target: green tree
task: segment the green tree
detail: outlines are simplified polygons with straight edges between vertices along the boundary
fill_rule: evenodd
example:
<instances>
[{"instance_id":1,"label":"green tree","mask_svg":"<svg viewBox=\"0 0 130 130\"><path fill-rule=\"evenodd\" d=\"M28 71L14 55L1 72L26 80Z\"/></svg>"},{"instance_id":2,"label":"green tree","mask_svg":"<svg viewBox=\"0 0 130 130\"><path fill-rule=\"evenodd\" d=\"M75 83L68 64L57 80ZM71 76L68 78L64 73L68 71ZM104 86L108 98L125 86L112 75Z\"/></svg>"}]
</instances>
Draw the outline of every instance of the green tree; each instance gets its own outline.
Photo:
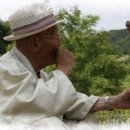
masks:
<instances>
[{"instance_id":1,"label":"green tree","mask_svg":"<svg viewBox=\"0 0 130 130\"><path fill-rule=\"evenodd\" d=\"M66 22L59 25L61 26L59 26L62 42L62 47L66 48L75 55L76 59L76 63L70 76L71 81L73 82L77 89L78 90L84 93L89 94L101 94L105 92L113 94L116 90L121 91L120 85L120 81L125 77L126 73L125 67L115 60L117 56L111 47L108 41L109 41L109 34L105 31L104 30L96 31L94 28L96 25L99 19L99 17L90 15L84 16L82 15L80 10L76 7L75 6L72 10L68 11L63 9L59 11L59 13L57 17L60 19L66 19ZM100 86L100 91L97 91L97 87L99 86L99 83L96 82L100 82Z\"/></svg>"},{"instance_id":2,"label":"green tree","mask_svg":"<svg viewBox=\"0 0 130 130\"><path fill-rule=\"evenodd\" d=\"M93 93L97 95L109 94L116 94L122 91L121 85L122 81L125 77L127 73L125 68L124 63L120 62L117 61L117 57L113 55L110 55L102 54L90 62L87 67L88 71L90 71L90 74L92 78L91 82L92 84L90 89L89 90L90 93ZM94 90L96 91L93 91Z\"/></svg>"},{"instance_id":3,"label":"green tree","mask_svg":"<svg viewBox=\"0 0 130 130\"><path fill-rule=\"evenodd\" d=\"M10 27L8 21L5 21L5 22L1 20L0 21L0 55L3 55L6 51L7 46L12 42L8 42L4 40L3 41L3 37L9 35L10 33Z\"/></svg>"}]
</instances>

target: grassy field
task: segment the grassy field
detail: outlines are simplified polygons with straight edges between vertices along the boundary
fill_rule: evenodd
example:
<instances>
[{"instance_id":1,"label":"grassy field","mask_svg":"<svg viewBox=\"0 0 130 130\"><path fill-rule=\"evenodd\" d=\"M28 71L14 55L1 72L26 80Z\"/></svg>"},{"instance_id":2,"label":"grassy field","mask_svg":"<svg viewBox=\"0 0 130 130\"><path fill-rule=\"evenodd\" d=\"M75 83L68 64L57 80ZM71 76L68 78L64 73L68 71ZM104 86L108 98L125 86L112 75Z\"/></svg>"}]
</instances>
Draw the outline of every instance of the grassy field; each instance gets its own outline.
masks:
<instances>
[{"instance_id":1,"label":"grassy field","mask_svg":"<svg viewBox=\"0 0 130 130\"><path fill-rule=\"evenodd\" d=\"M125 123L123 122L127 123L125 122L130 123L130 110L114 110L112 111L107 111L97 112L96 114L98 118L101 123L116 123L114 122L121 123Z\"/></svg>"}]
</instances>

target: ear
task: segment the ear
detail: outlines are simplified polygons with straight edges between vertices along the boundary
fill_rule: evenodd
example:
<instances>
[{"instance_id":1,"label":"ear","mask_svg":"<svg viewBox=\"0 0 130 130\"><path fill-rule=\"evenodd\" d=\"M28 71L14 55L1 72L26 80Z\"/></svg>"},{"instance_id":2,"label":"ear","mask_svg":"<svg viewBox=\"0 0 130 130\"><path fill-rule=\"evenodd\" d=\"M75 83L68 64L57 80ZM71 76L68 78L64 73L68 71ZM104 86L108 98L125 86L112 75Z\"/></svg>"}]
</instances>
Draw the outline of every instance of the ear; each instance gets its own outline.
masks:
<instances>
[{"instance_id":1,"label":"ear","mask_svg":"<svg viewBox=\"0 0 130 130\"><path fill-rule=\"evenodd\" d=\"M31 36L30 43L30 44L32 51L37 52L41 51L40 50L40 45L38 37L34 36L32 38Z\"/></svg>"}]
</instances>

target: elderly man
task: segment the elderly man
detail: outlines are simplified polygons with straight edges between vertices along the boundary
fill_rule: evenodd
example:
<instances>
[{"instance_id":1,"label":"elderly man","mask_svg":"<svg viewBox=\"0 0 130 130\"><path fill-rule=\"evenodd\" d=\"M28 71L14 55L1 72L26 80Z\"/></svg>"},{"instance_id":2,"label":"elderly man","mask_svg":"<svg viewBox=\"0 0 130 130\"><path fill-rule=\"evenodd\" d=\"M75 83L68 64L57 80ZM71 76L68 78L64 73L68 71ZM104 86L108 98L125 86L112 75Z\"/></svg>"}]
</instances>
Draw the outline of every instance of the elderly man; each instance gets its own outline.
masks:
<instances>
[{"instance_id":1,"label":"elderly man","mask_svg":"<svg viewBox=\"0 0 130 130\"><path fill-rule=\"evenodd\" d=\"M60 43L57 24L65 21L63 20L56 21L53 14L48 2L43 3L38 3L19 10L14 13L9 19L10 25L11 25L12 35L4 37L5 40L10 41L16 41L16 46L9 52L8 52L0 58L0 112L3 117L8 117L12 120L19 120L19 121L33 124L38 123L45 124L45 122L49 123L50 122L59 125L64 124L63 119L70 120L75 120L79 121L83 120L90 121L94 120L93 113L97 111L104 110L120 109L119 108L125 109L130 108L130 89L126 90L118 95L107 97L100 97L92 96L88 97L87 95L77 92L73 86L71 82L67 77L72 68L74 64L74 59L73 55L66 50L60 48ZM41 69L53 64L56 64L56 69L48 75Z\"/></svg>"}]
</instances>

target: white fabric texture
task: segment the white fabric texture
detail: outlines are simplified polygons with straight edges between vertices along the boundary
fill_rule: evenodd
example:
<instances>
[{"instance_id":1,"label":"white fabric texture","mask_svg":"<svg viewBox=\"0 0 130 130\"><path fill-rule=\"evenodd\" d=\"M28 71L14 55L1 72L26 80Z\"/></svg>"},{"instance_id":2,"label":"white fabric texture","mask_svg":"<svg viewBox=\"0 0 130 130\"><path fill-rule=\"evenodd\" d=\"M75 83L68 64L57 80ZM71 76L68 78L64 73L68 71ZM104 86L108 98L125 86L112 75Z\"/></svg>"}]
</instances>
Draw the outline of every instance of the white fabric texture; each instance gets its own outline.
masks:
<instances>
[{"instance_id":1,"label":"white fabric texture","mask_svg":"<svg viewBox=\"0 0 130 130\"><path fill-rule=\"evenodd\" d=\"M3 39L7 41L11 41L20 39L31 36L46 30L49 28L54 26L58 24L66 21L65 19L57 20L56 19L54 15L53 10L52 10L50 2L47 0L44 1L35 3L34 3L30 5L24 7L18 10L12 14L9 18L9 22L11 27L12 33L12 34L3 38Z\"/></svg>"},{"instance_id":2,"label":"white fabric texture","mask_svg":"<svg viewBox=\"0 0 130 130\"><path fill-rule=\"evenodd\" d=\"M88 114L91 108L95 103L98 99L98 97L94 96L92 96L88 97L87 95L77 92L76 91L72 84L65 74L58 70L53 71L50 75L48 75L43 71L41 69L41 79L38 79L36 74L32 66L28 60L18 49L14 47L10 52L8 52L0 58L0 113L0 117L5 118L5 120L9 120L12 121L12 120L29 123L30 124L37 124L41 122L43 121L41 120L48 120L52 121L56 118L58 118L54 121L59 121L59 125L63 120L63 114L67 120L83 120L88 116L90 120L89 114Z\"/></svg>"},{"instance_id":3,"label":"white fabric texture","mask_svg":"<svg viewBox=\"0 0 130 130\"><path fill-rule=\"evenodd\" d=\"M9 17L10 24L12 29L14 29L28 25L36 22L51 14L53 14L53 11L51 7L49 2L37 2L39 3L35 3L31 5L24 7L15 12L14 14Z\"/></svg>"}]
</instances>

